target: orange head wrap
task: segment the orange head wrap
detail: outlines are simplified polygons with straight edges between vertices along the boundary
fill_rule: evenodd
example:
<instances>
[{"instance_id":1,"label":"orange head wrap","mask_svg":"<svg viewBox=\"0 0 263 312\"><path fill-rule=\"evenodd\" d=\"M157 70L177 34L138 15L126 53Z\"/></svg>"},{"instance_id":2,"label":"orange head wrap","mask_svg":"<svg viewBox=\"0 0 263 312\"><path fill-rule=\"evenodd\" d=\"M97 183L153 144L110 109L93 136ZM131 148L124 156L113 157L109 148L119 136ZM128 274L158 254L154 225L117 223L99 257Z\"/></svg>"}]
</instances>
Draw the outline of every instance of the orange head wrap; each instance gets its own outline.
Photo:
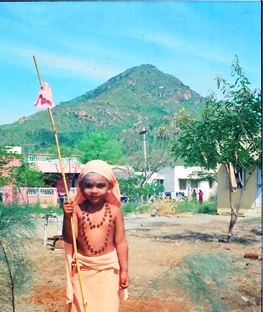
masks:
<instances>
[{"instance_id":1,"label":"orange head wrap","mask_svg":"<svg viewBox=\"0 0 263 312\"><path fill-rule=\"evenodd\" d=\"M111 183L112 187L111 191L106 197L106 202L115 206L120 207L121 206L120 195L119 185L117 180L109 164L104 161L100 160L91 160L83 167L78 178L76 193L74 197L73 201L75 204L79 204L83 202L85 199L81 191L80 186L80 182L82 181L86 174L93 172L94 173L98 173L103 176Z\"/></svg>"}]
</instances>

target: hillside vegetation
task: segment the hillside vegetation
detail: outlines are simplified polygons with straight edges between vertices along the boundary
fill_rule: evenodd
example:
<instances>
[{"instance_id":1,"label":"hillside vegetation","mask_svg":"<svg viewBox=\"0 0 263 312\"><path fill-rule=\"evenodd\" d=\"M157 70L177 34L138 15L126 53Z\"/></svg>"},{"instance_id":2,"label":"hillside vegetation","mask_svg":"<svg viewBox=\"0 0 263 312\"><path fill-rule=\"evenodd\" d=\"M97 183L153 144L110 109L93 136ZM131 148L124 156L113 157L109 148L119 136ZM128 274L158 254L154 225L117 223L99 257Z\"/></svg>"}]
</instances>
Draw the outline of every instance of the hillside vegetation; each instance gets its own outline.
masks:
<instances>
[{"instance_id":1,"label":"hillside vegetation","mask_svg":"<svg viewBox=\"0 0 263 312\"><path fill-rule=\"evenodd\" d=\"M183 107L190 113L198 116L204 106L204 99L174 76L162 72L152 65L143 65L126 70L120 74L110 79L99 87L69 101L58 104L52 110L58 134L60 144L64 144L70 147L74 147L88 133L99 130L106 132L111 136L124 144L133 137L137 137L144 126L147 130L149 137L158 135L160 133L172 136L178 131L176 123L176 114ZM54 145L54 138L48 113L44 111L40 111L28 117L23 117L13 124L0 126L0 139L1 145L17 145L22 146L23 152L45 152Z\"/></svg>"}]
</instances>

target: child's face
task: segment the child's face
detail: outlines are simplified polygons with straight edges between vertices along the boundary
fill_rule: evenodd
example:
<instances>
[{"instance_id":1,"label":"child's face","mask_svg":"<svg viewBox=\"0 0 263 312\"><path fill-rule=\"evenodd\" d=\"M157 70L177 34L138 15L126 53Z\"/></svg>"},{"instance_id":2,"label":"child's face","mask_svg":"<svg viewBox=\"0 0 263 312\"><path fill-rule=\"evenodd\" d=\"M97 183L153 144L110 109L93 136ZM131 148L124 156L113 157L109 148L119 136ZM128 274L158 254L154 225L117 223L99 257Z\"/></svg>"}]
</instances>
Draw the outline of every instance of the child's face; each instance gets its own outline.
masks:
<instances>
[{"instance_id":1,"label":"child's face","mask_svg":"<svg viewBox=\"0 0 263 312\"><path fill-rule=\"evenodd\" d=\"M92 203L95 204L99 204L104 201L108 193L110 193L112 187L111 186L110 182L103 176L98 173L88 173L83 179L80 184L80 186L83 196Z\"/></svg>"}]
</instances>

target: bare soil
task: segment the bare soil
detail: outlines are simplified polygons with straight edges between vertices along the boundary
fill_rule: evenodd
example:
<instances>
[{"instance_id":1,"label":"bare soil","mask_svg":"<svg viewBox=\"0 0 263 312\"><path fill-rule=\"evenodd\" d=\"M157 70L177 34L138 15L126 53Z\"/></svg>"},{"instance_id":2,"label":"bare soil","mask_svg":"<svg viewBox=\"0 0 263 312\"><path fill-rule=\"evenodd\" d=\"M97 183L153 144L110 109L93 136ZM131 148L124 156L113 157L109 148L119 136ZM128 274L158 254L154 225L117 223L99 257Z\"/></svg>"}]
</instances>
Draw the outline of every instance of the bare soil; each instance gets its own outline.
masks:
<instances>
[{"instance_id":1,"label":"bare soil","mask_svg":"<svg viewBox=\"0 0 263 312\"><path fill-rule=\"evenodd\" d=\"M253 253L261 255L261 226L259 222L244 222L247 217L239 218L234 230L233 241L229 244L221 243L217 240L224 238L227 232L230 216L222 216L181 214L176 216L169 215L152 217L148 215L138 214L125 217L126 233L129 245L129 267L131 282L129 289L129 298L121 304L120 312L153 312L157 311L164 312L189 312L200 311L188 292L181 287L179 283L167 283L163 275L171 270L186 256L197 252L208 253L222 251L229 255L234 256L242 272L228 282L237 284L236 293L222 296L222 300L226 303L230 311L256 312L261 311L261 260L244 258L245 253ZM30 256L37 265L37 270L33 272L35 276L35 284L31 291L20 298L18 312L60 312L64 311L66 278L65 273L64 253L63 249L52 249L52 241L48 241L48 245L43 245L43 219L38 219L38 233L29 252ZM52 237L57 234L57 219L49 218L48 236Z\"/></svg>"}]
</instances>

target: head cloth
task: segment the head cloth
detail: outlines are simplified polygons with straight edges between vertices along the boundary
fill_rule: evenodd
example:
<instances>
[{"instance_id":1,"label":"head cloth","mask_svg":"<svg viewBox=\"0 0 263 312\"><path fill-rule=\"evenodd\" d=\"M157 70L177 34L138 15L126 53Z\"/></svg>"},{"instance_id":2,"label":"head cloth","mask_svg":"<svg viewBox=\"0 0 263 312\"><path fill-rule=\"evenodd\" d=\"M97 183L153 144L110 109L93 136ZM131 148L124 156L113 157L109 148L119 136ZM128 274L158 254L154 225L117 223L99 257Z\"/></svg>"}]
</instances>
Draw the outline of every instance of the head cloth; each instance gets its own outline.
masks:
<instances>
[{"instance_id":1,"label":"head cloth","mask_svg":"<svg viewBox=\"0 0 263 312\"><path fill-rule=\"evenodd\" d=\"M115 206L120 207L121 206L120 195L119 185L117 180L109 164L104 161L100 160L91 160L83 167L78 178L76 193L75 197L73 198L73 202L76 204L81 204L85 199L83 195L82 194L80 187L80 182L82 181L86 174L93 172L93 173L97 173L103 176L111 183L112 187L111 192L107 194L106 198L106 202Z\"/></svg>"}]
</instances>

